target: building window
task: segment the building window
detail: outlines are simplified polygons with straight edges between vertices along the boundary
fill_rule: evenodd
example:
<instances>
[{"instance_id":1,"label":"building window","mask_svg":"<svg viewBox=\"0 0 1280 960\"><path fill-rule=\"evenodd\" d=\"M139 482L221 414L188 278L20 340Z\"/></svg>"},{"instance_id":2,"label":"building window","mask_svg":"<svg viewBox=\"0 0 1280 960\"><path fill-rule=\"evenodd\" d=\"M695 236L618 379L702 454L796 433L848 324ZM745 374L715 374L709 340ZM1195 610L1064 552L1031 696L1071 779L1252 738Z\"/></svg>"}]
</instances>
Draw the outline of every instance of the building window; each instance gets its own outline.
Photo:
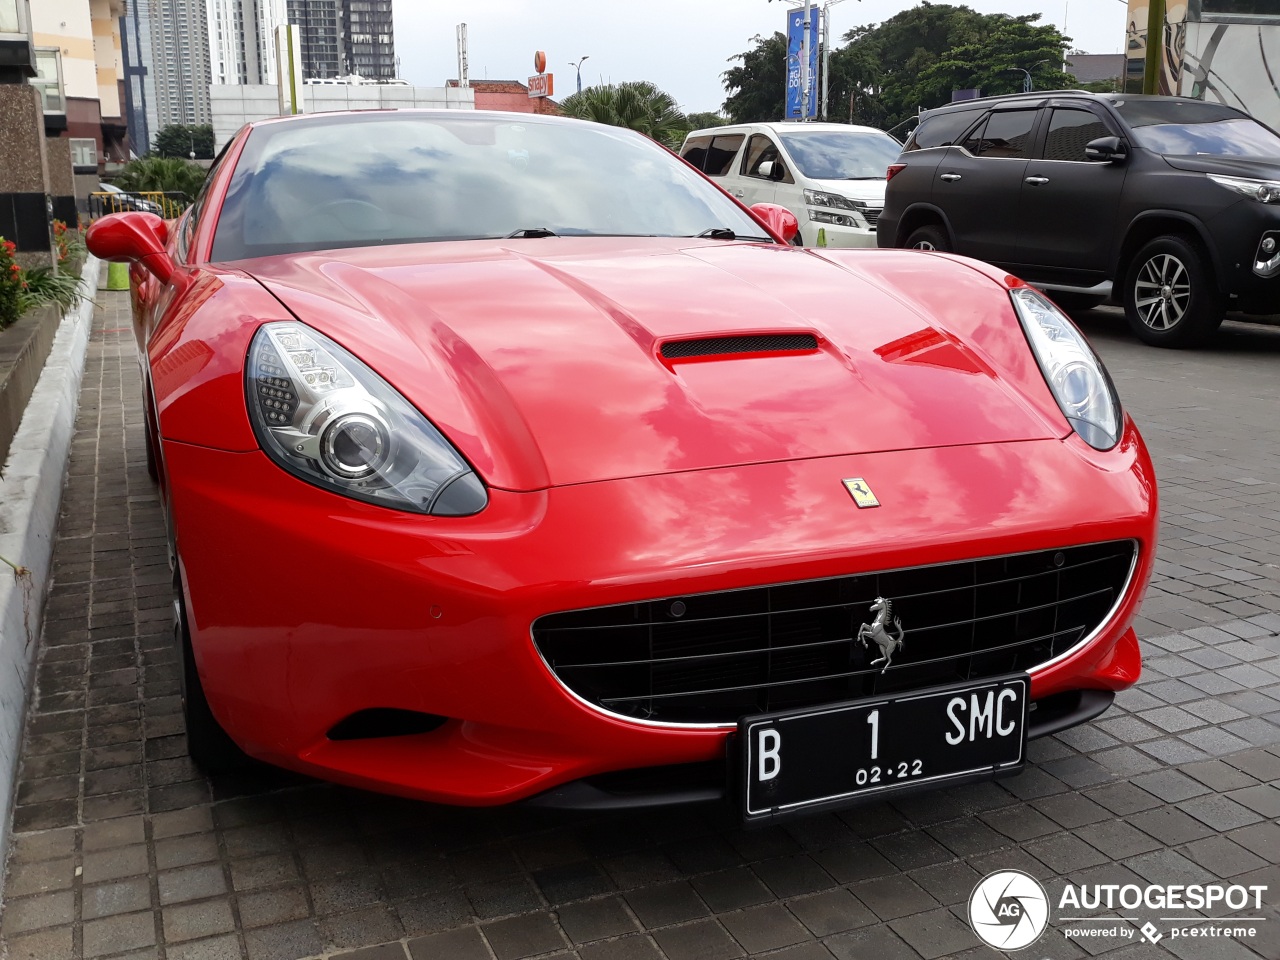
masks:
<instances>
[{"instance_id":1,"label":"building window","mask_svg":"<svg viewBox=\"0 0 1280 960\"><path fill-rule=\"evenodd\" d=\"M66 115L66 104L63 86L61 55L59 48L35 48L37 74L28 82L40 92L43 114Z\"/></svg>"}]
</instances>

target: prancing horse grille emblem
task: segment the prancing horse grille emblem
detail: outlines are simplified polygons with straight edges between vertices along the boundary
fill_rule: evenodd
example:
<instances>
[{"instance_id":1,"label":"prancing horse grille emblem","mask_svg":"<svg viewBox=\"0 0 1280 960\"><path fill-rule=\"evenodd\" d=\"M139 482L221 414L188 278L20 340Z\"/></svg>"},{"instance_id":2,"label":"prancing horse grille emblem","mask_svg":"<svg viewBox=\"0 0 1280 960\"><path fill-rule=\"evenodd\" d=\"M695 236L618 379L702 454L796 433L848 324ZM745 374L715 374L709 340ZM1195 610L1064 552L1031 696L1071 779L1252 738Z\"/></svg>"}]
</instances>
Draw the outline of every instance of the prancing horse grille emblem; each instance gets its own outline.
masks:
<instances>
[{"instance_id":1,"label":"prancing horse grille emblem","mask_svg":"<svg viewBox=\"0 0 1280 960\"><path fill-rule=\"evenodd\" d=\"M880 503L869 486L863 478L849 478L842 480L843 484L859 508L878 507Z\"/></svg>"},{"instance_id":2,"label":"prancing horse grille emblem","mask_svg":"<svg viewBox=\"0 0 1280 960\"><path fill-rule=\"evenodd\" d=\"M888 599L879 596L869 609L876 615L871 624L863 623L858 630L857 638L865 646L869 646L868 640L874 642L880 649L882 656L872 661L871 667L883 662L882 675L891 664L893 655L903 647L905 633L898 618L892 615L892 602ZM892 632L896 632L896 637L892 636Z\"/></svg>"}]
</instances>

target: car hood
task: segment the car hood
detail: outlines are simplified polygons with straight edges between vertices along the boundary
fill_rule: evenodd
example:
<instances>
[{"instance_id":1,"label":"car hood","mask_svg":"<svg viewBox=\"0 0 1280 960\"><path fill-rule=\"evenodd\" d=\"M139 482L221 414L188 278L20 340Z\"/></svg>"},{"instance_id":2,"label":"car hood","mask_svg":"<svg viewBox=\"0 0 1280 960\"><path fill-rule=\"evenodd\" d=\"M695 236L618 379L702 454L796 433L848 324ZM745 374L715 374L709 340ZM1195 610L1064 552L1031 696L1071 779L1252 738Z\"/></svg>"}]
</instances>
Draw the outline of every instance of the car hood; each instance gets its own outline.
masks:
<instances>
[{"instance_id":1,"label":"car hood","mask_svg":"<svg viewBox=\"0 0 1280 960\"><path fill-rule=\"evenodd\" d=\"M1165 161L1177 169L1193 172L1200 172L1254 179L1280 180L1280 161L1232 157L1201 155L1192 156L1164 156Z\"/></svg>"},{"instance_id":2,"label":"car hood","mask_svg":"<svg viewBox=\"0 0 1280 960\"><path fill-rule=\"evenodd\" d=\"M819 189L837 194L852 200L861 200L873 207L883 207L887 181L883 179L861 180L835 179L837 180L818 180L812 181Z\"/></svg>"},{"instance_id":3,"label":"car hood","mask_svg":"<svg viewBox=\"0 0 1280 960\"><path fill-rule=\"evenodd\" d=\"M860 261L833 261L800 249L773 245L653 238L549 238L368 248L270 258L241 265L296 315L357 354L434 421L491 485L516 490L725 466L906 449L1040 439L1066 433L924 307L880 277L876 268L906 255L922 290L947 291L942 301L1022 338L1004 288L965 264L896 251L871 251ZM817 348L787 353L749 340L720 342L701 357L665 358L664 343L761 335L813 335Z\"/></svg>"}]
</instances>

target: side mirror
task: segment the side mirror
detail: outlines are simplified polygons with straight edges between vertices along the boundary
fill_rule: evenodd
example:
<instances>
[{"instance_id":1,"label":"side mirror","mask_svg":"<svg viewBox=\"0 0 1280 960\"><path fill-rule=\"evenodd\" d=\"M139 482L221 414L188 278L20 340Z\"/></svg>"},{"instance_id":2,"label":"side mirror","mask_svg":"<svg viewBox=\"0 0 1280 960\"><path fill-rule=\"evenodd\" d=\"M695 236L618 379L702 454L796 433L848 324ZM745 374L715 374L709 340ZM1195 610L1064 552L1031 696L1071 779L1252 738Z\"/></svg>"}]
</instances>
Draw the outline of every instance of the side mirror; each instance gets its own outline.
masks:
<instances>
[{"instance_id":1,"label":"side mirror","mask_svg":"<svg viewBox=\"0 0 1280 960\"><path fill-rule=\"evenodd\" d=\"M108 215L94 222L86 233L86 244L90 252L101 259L109 261L138 263L165 284L169 281L175 270L174 264L164 245L168 231L167 223L155 214L136 210Z\"/></svg>"},{"instance_id":2,"label":"side mirror","mask_svg":"<svg viewBox=\"0 0 1280 960\"><path fill-rule=\"evenodd\" d=\"M789 210L781 205L769 203L754 204L750 209L752 213L768 227L771 232L778 236L786 243L791 244L799 232L799 223L797 217Z\"/></svg>"},{"instance_id":3,"label":"side mirror","mask_svg":"<svg viewBox=\"0 0 1280 960\"><path fill-rule=\"evenodd\" d=\"M773 179L774 161L764 161L757 165L757 174L761 177L767 179Z\"/></svg>"},{"instance_id":4,"label":"side mirror","mask_svg":"<svg viewBox=\"0 0 1280 960\"><path fill-rule=\"evenodd\" d=\"M1128 148L1125 142L1116 136L1108 136L1095 139L1086 144L1085 149L1086 159L1093 162L1119 162L1128 157Z\"/></svg>"}]
</instances>

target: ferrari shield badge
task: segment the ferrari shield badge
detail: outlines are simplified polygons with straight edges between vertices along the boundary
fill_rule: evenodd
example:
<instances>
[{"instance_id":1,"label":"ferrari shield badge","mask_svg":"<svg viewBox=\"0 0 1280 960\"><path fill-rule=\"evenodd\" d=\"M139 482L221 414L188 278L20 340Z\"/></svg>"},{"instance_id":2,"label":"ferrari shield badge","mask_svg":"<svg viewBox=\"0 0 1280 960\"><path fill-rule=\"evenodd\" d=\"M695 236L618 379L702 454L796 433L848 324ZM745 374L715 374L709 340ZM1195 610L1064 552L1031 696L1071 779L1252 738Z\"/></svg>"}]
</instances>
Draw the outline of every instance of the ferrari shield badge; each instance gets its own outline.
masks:
<instances>
[{"instance_id":1,"label":"ferrari shield badge","mask_svg":"<svg viewBox=\"0 0 1280 960\"><path fill-rule=\"evenodd\" d=\"M845 487L859 508L878 507L880 503L865 480L861 478L849 478L842 481Z\"/></svg>"}]
</instances>

